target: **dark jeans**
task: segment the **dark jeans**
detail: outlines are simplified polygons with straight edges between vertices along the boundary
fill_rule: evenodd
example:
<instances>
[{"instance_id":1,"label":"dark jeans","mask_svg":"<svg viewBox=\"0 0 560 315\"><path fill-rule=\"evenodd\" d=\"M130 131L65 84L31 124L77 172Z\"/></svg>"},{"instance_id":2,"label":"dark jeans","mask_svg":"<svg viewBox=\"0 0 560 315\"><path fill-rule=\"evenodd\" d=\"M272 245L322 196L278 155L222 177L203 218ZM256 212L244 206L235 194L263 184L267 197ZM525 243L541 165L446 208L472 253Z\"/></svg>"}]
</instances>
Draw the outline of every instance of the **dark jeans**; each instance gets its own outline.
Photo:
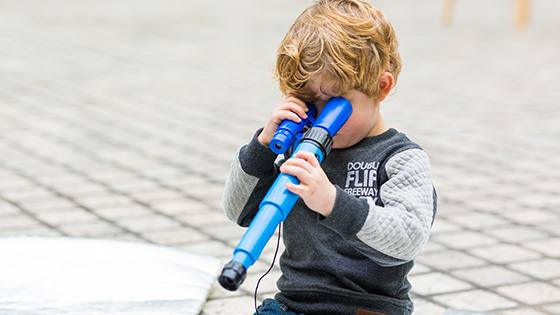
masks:
<instances>
[{"instance_id":1,"label":"dark jeans","mask_svg":"<svg viewBox=\"0 0 560 315\"><path fill-rule=\"evenodd\" d=\"M265 299L262 303L257 309L260 315L306 315L302 313L300 314L288 310L288 308L284 305L279 303L273 299ZM257 315L256 311L253 315Z\"/></svg>"},{"instance_id":2,"label":"dark jeans","mask_svg":"<svg viewBox=\"0 0 560 315\"><path fill-rule=\"evenodd\" d=\"M257 309L260 315L306 315L302 313L299 314L288 310L288 308L284 305L279 303L273 299L265 299L262 303ZM356 315L386 315L381 313L370 311L362 310L358 310ZM256 311L253 315L257 315Z\"/></svg>"}]
</instances>

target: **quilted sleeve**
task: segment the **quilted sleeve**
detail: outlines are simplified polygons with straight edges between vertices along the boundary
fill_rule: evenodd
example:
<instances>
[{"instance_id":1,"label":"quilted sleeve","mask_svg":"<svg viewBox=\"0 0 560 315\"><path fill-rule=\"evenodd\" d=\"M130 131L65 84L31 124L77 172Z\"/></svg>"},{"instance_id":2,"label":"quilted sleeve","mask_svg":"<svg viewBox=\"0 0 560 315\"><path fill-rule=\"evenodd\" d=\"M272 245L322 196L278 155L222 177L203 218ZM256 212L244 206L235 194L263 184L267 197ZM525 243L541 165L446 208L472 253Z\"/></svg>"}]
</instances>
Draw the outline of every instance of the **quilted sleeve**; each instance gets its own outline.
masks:
<instances>
[{"instance_id":1,"label":"quilted sleeve","mask_svg":"<svg viewBox=\"0 0 560 315\"><path fill-rule=\"evenodd\" d=\"M426 153L419 149L403 151L391 158L386 165L386 170L389 180L381 186L380 197L385 207L374 206L373 201L369 201L370 211L362 229L358 232L357 237L366 244L390 256L404 260L411 260L418 254L423 245L427 242L434 212L434 198L429 159Z\"/></svg>"},{"instance_id":2,"label":"quilted sleeve","mask_svg":"<svg viewBox=\"0 0 560 315\"><path fill-rule=\"evenodd\" d=\"M239 153L238 151L231 165L230 169L230 173L226 181L222 198L222 203L224 212L231 221L236 222L240 217L243 210L247 204L251 195L259 180L257 177L249 175L243 170L239 161Z\"/></svg>"},{"instance_id":3,"label":"quilted sleeve","mask_svg":"<svg viewBox=\"0 0 560 315\"><path fill-rule=\"evenodd\" d=\"M274 163L278 156L270 150L268 146L264 146L258 142L257 137L261 130L259 130L248 144L239 149L230 167L230 172L225 185L222 197L222 203L224 212L228 218L242 226L248 226L258 211L259 204L274 181L278 173L278 166Z\"/></svg>"},{"instance_id":4,"label":"quilted sleeve","mask_svg":"<svg viewBox=\"0 0 560 315\"><path fill-rule=\"evenodd\" d=\"M427 241L436 207L436 199L432 181L429 159L426 153L420 149L411 149L399 153L390 158L385 165L388 179L380 188L380 196L383 206L376 205L372 198L358 198L345 194L339 188L334 210L323 222L341 235L358 250L381 265L397 265L411 260L416 256Z\"/></svg>"}]
</instances>

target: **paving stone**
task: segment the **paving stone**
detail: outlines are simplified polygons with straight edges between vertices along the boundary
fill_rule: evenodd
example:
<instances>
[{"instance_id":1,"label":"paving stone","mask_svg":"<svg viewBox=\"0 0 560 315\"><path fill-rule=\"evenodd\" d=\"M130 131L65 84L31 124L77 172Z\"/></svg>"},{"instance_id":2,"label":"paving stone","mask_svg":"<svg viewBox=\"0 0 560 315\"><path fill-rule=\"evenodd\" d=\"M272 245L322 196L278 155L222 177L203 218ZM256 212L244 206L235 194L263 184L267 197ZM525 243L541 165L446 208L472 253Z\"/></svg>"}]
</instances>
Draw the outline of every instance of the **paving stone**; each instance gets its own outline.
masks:
<instances>
[{"instance_id":1,"label":"paving stone","mask_svg":"<svg viewBox=\"0 0 560 315\"><path fill-rule=\"evenodd\" d=\"M448 249L446 246L432 242L427 242L424 246L422 250L421 254L424 254L446 250Z\"/></svg>"},{"instance_id":2,"label":"paving stone","mask_svg":"<svg viewBox=\"0 0 560 315\"><path fill-rule=\"evenodd\" d=\"M478 266L482 266L486 264L486 262L482 260L462 252L454 250L446 250L448 251L432 252L434 253L421 254L416 260L426 265L437 268L443 270L450 270Z\"/></svg>"},{"instance_id":3,"label":"paving stone","mask_svg":"<svg viewBox=\"0 0 560 315\"><path fill-rule=\"evenodd\" d=\"M512 227L500 227L492 229L489 229L486 233L501 240L505 242L514 243L519 243L524 241L547 238L549 236L547 234L537 229L521 226L514 226Z\"/></svg>"},{"instance_id":4,"label":"paving stone","mask_svg":"<svg viewBox=\"0 0 560 315\"><path fill-rule=\"evenodd\" d=\"M243 235L245 234L246 228L242 228L235 225L230 222L227 222L203 228L202 231L208 234L216 236L219 239L225 242L230 245L236 246Z\"/></svg>"},{"instance_id":5,"label":"paving stone","mask_svg":"<svg viewBox=\"0 0 560 315\"><path fill-rule=\"evenodd\" d=\"M41 213L36 216L39 220L53 226L68 225L80 223L90 223L95 221L99 221L99 218L94 215L93 214L81 209L71 208L66 209L62 209L57 211L53 211L45 213Z\"/></svg>"},{"instance_id":6,"label":"paving stone","mask_svg":"<svg viewBox=\"0 0 560 315\"><path fill-rule=\"evenodd\" d=\"M195 214L208 213L208 206L198 201L193 200L183 197L179 198L175 198L155 200L149 203L150 207L159 212L163 213L167 215L176 216L189 216Z\"/></svg>"},{"instance_id":7,"label":"paving stone","mask_svg":"<svg viewBox=\"0 0 560 315\"><path fill-rule=\"evenodd\" d=\"M182 227L181 228L159 231L144 233L143 234L144 237L153 242L160 245L169 246L183 245L183 244L202 241L208 239L208 236L193 229Z\"/></svg>"},{"instance_id":8,"label":"paving stone","mask_svg":"<svg viewBox=\"0 0 560 315\"><path fill-rule=\"evenodd\" d=\"M509 284L525 282L529 280L528 277L516 272L504 268L499 266L481 266L477 268L462 269L451 271L451 273L458 278L467 280L483 287L491 287Z\"/></svg>"},{"instance_id":9,"label":"paving stone","mask_svg":"<svg viewBox=\"0 0 560 315\"><path fill-rule=\"evenodd\" d=\"M532 241L523 243L523 246L532 249L541 253L548 256L556 257L560 257L560 238L550 238L548 239Z\"/></svg>"},{"instance_id":10,"label":"paving stone","mask_svg":"<svg viewBox=\"0 0 560 315\"><path fill-rule=\"evenodd\" d=\"M106 222L100 221L94 221L90 222L82 222L71 224L66 225L62 225L59 227L60 231L71 237L101 238L117 238L118 235L123 233L122 229L112 224Z\"/></svg>"},{"instance_id":11,"label":"paving stone","mask_svg":"<svg viewBox=\"0 0 560 315\"><path fill-rule=\"evenodd\" d=\"M223 191L223 185L209 184L204 184L206 185L195 187L184 187L183 190L190 195L201 196L199 197L207 199L205 198L221 199L221 198Z\"/></svg>"},{"instance_id":12,"label":"paving stone","mask_svg":"<svg viewBox=\"0 0 560 315\"><path fill-rule=\"evenodd\" d=\"M178 199L184 197L181 193L177 191L172 189L162 188L155 189L150 189L143 191L137 191L130 195L135 200L145 203L151 203L156 202L161 200L174 199Z\"/></svg>"},{"instance_id":13,"label":"paving stone","mask_svg":"<svg viewBox=\"0 0 560 315\"><path fill-rule=\"evenodd\" d=\"M106 166L106 167L91 169L83 173L88 177L97 181L110 183L115 180L123 180L132 178L135 176L130 172L119 168Z\"/></svg>"},{"instance_id":14,"label":"paving stone","mask_svg":"<svg viewBox=\"0 0 560 315\"><path fill-rule=\"evenodd\" d=\"M463 232L458 232L442 234L438 234L431 237L431 240L445 245L451 248L461 250L483 246L497 243L498 241L491 237L483 235L479 233L468 231L461 231Z\"/></svg>"},{"instance_id":15,"label":"paving stone","mask_svg":"<svg viewBox=\"0 0 560 315\"><path fill-rule=\"evenodd\" d=\"M499 244L497 245L489 246L472 249L469 251L473 254L479 257L486 259L495 263L508 263L523 260L527 260L531 259L540 258L541 255L533 251L528 250L520 246L511 245L505 244Z\"/></svg>"},{"instance_id":16,"label":"paving stone","mask_svg":"<svg viewBox=\"0 0 560 315\"><path fill-rule=\"evenodd\" d=\"M20 187L29 187L33 185L33 184L30 180L20 176L12 174L11 172L6 172L0 176L0 189L12 188L10 189L12 189Z\"/></svg>"},{"instance_id":17,"label":"paving stone","mask_svg":"<svg viewBox=\"0 0 560 315\"><path fill-rule=\"evenodd\" d=\"M518 303L493 293L481 290L474 290L472 291L440 295L433 298L437 301L443 303L457 309L478 312L487 312L496 309L498 305L502 308L509 308L518 306Z\"/></svg>"},{"instance_id":18,"label":"paving stone","mask_svg":"<svg viewBox=\"0 0 560 315\"><path fill-rule=\"evenodd\" d=\"M147 216L127 218L120 219L116 222L120 225L126 228L139 233L147 233L157 231L164 231L173 228L177 228L181 226L178 222L163 216L153 215L147 215Z\"/></svg>"},{"instance_id":19,"label":"paving stone","mask_svg":"<svg viewBox=\"0 0 560 315\"><path fill-rule=\"evenodd\" d=\"M547 314L547 313L536 310L529 308L516 308L512 310L509 310L501 311L500 314L507 315L538 315Z\"/></svg>"},{"instance_id":20,"label":"paving stone","mask_svg":"<svg viewBox=\"0 0 560 315\"><path fill-rule=\"evenodd\" d=\"M75 185L78 183L85 183L83 176L76 174L66 170L63 171L58 170L51 172L42 172L34 173L34 179L41 183L42 185L50 187L56 187L70 185Z\"/></svg>"},{"instance_id":21,"label":"paving stone","mask_svg":"<svg viewBox=\"0 0 560 315\"><path fill-rule=\"evenodd\" d=\"M66 185L57 186L53 188L58 193L70 198L77 199L84 197L98 196L107 193L107 188L97 183L85 181L86 182L81 182L69 183Z\"/></svg>"},{"instance_id":22,"label":"paving stone","mask_svg":"<svg viewBox=\"0 0 560 315\"><path fill-rule=\"evenodd\" d=\"M222 314L243 315L251 314L255 312L253 298L248 296L243 296L239 297L235 297L222 299L210 300L206 303L201 314L202 315L218 315ZM258 303L260 304L260 300Z\"/></svg>"},{"instance_id":23,"label":"paving stone","mask_svg":"<svg viewBox=\"0 0 560 315\"><path fill-rule=\"evenodd\" d=\"M462 226L472 229L490 228L491 227L507 225L510 222L492 214L480 213L465 213L463 214L457 214L449 217L448 220Z\"/></svg>"},{"instance_id":24,"label":"paving stone","mask_svg":"<svg viewBox=\"0 0 560 315\"><path fill-rule=\"evenodd\" d=\"M431 235L436 235L440 233L444 233L455 232L463 230L460 226L451 222L450 222L446 219L436 217L432 228Z\"/></svg>"},{"instance_id":25,"label":"paving stone","mask_svg":"<svg viewBox=\"0 0 560 315\"><path fill-rule=\"evenodd\" d=\"M14 233L14 231L24 231L30 228L35 228L41 225L39 221L33 218L26 216L5 216L0 218L0 231Z\"/></svg>"},{"instance_id":26,"label":"paving stone","mask_svg":"<svg viewBox=\"0 0 560 315\"><path fill-rule=\"evenodd\" d=\"M531 225L541 224L553 221L558 221L560 218L560 214L552 213L548 211L539 209L531 209L522 211L514 212L508 212L501 214L511 220L520 224L533 224Z\"/></svg>"},{"instance_id":27,"label":"paving stone","mask_svg":"<svg viewBox=\"0 0 560 315\"><path fill-rule=\"evenodd\" d=\"M535 228L550 234L554 236L559 237L560 235L560 222L551 222L547 223L538 225L535 225Z\"/></svg>"},{"instance_id":28,"label":"paving stone","mask_svg":"<svg viewBox=\"0 0 560 315\"><path fill-rule=\"evenodd\" d=\"M153 189L158 189L159 185L150 180L144 179L140 177L128 177L124 178L114 179L108 182L107 185L116 191L128 194L133 194L139 191L147 191Z\"/></svg>"},{"instance_id":29,"label":"paving stone","mask_svg":"<svg viewBox=\"0 0 560 315\"><path fill-rule=\"evenodd\" d=\"M411 275L418 274L423 274L432 271L432 269L416 261L414 266L412 270L411 270L409 274Z\"/></svg>"},{"instance_id":30,"label":"paving stone","mask_svg":"<svg viewBox=\"0 0 560 315\"><path fill-rule=\"evenodd\" d=\"M543 259L539 260L525 262L521 262L508 265L508 267L523 273L545 280L549 280L560 277L560 261L556 259Z\"/></svg>"},{"instance_id":31,"label":"paving stone","mask_svg":"<svg viewBox=\"0 0 560 315\"><path fill-rule=\"evenodd\" d=\"M4 237L19 236L27 236L50 237L54 237L65 236L64 232L42 225L37 224L33 226L26 226L25 229L16 229L18 228L10 229L0 229L0 236Z\"/></svg>"},{"instance_id":32,"label":"paving stone","mask_svg":"<svg viewBox=\"0 0 560 315\"><path fill-rule=\"evenodd\" d=\"M412 290L413 292L424 295L430 295L465 290L471 289L473 287L471 285L465 282L449 276L445 274L441 273L430 273L426 274L418 275L413 275L408 278L412 284L413 289Z\"/></svg>"},{"instance_id":33,"label":"paving stone","mask_svg":"<svg viewBox=\"0 0 560 315\"><path fill-rule=\"evenodd\" d=\"M265 297L273 297L278 291L277 286L276 288L276 283L281 274L280 269L274 269L262 279L259 284L258 291L259 296ZM254 290L256 287L258 281L263 275L263 273L257 273L255 274L249 274L243 285L245 287L248 289L252 288Z\"/></svg>"},{"instance_id":34,"label":"paving stone","mask_svg":"<svg viewBox=\"0 0 560 315\"><path fill-rule=\"evenodd\" d=\"M129 205L133 203L133 200L125 196L112 193L107 193L109 194L86 196L88 197L75 198L75 202L88 208L93 209L104 207L112 207L116 206Z\"/></svg>"},{"instance_id":35,"label":"paving stone","mask_svg":"<svg viewBox=\"0 0 560 315\"><path fill-rule=\"evenodd\" d=\"M68 199L60 197L55 197L38 201L23 202L19 203L21 207L31 212L36 213L40 213L59 212L66 209L75 209L77 208L75 203Z\"/></svg>"},{"instance_id":36,"label":"paving stone","mask_svg":"<svg viewBox=\"0 0 560 315\"><path fill-rule=\"evenodd\" d=\"M3 216L11 216L15 215L20 214L21 210L15 206L11 204L6 202L0 201L0 217Z\"/></svg>"},{"instance_id":37,"label":"paving stone","mask_svg":"<svg viewBox=\"0 0 560 315\"><path fill-rule=\"evenodd\" d=\"M560 303L557 304L545 306L542 308L546 311L552 314L559 314L560 312Z\"/></svg>"},{"instance_id":38,"label":"paving stone","mask_svg":"<svg viewBox=\"0 0 560 315\"><path fill-rule=\"evenodd\" d=\"M103 207L95 207L94 212L98 215L109 220L117 220L125 218L144 217L153 214L153 211L145 207L140 205L135 204L133 205L123 205Z\"/></svg>"},{"instance_id":39,"label":"paving stone","mask_svg":"<svg viewBox=\"0 0 560 315\"><path fill-rule=\"evenodd\" d=\"M198 242L194 242L179 246L183 249L192 252L231 260L233 254L234 248L226 245L222 242L213 240L206 240Z\"/></svg>"},{"instance_id":40,"label":"paving stone","mask_svg":"<svg viewBox=\"0 0 560 315\"><path fill-rule=\"evenodd\" d=\"M216 224L221 224L230 222L228 218L222 212L207 210L207 211L194 214L184 215L175 217L176 220L180 221L192 226L201 227L210 227Z\"/></svg>"},{"instance_id":41,"label":"paving stone","mask_svg":"<svg viewBox=\"0 0 560 315\"><path fill-rule=\"evenodd\" d=\"M470 311L460 310L450 308L445 311L444 315L492 315L495 313L479 312L474 312Z\"/></svg>"},{"instance_id":42,"label":"paving stone","mask_svg":"<svg viewBox=\"0 0 560 315\"><path fill-rule=\"evenodd\" d=\"M34 187L33 186L29 187L25 187L10 189L3 189L2 196L7 199L16 202L26 202L47 200L55 197L54 193L45 188L38 186Z\"/></svg>"},{"instance_id":43,"label":"paving stone","mask_svg":"<svg viewBox=\"0 0 560 315\"><path fill-rule=\"evenodd\" d=\"M538 282L530 282L532 283L519 284L501 287L496 289L496 291L505 296L529 305L537 305L543 303L551 303L560 301L560 288L552 286L546 283Z\"/></svg>"},{"instance_id":44,"label":"paving stone","mask_svg":"<svg viewBox=\"0 0 560 315\"><path fill-rule=\"evenodd\" d=\"M413 296L414 308L414 314L417 315L426 315L443 314L445 310L445 308L444 308L421 298L414 298Z\"/></svg>"}]
</instances>

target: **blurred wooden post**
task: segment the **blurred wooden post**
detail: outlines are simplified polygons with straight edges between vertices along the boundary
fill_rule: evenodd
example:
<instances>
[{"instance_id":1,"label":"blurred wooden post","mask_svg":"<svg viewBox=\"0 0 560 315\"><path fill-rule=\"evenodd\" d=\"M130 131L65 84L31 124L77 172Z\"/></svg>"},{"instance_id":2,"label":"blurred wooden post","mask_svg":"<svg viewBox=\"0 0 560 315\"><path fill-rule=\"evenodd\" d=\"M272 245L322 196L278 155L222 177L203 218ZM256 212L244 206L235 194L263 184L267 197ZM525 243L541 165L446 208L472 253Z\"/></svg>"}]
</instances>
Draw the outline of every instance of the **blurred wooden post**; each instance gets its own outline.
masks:
<instances>
[{"instance_id":1,"label":"blurred wooden post","mask_svg":"<svg viewBox=\"0 0 560 315\"><path fill-rule=\"evenodd\" d=\"M530 0L515 0L515 16L514 16L516 28L519 30L522 30L528 22L529 12ZM451 26L454 11L456 4L456 0L445 0L444 4L444 8L442 20L444 26Z\"/></svg>"},{"instance_id":2,"label":"blurred wooden post","mask_svg":"<svg viewBox=\"0 0 560 315\"><path fill-rule=\"evenodd\" d=\"M518 30L522 30L527 23L528 22L529 10L529 4L530 0L516 0L516 26Z\"/></svg>"},{"instance_id":3,"label":"blurred wooden post","mask_svg":"<svg viewBox=\"0 0 560 315\"><path fill-rule=\"evenodd\" d=\"M456 0L446 0L444 4L443 20L443 24L448 27L451 26L452 21L453 17L454 7L455 9Z\"/></svg>"}]
</instances>

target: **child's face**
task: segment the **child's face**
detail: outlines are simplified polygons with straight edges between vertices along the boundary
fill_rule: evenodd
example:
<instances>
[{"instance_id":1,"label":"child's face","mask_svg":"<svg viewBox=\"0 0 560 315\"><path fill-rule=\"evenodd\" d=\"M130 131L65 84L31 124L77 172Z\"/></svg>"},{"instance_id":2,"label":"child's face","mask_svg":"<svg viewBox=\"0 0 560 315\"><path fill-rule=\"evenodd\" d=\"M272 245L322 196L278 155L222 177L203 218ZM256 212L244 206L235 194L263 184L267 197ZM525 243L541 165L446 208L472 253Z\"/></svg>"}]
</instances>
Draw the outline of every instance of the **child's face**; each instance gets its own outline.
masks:
<instances>
[{"instance_id":1,"label":"child's face","mask_svg":"<svg viewBox=\"0 0 560 315\"><path fill-rule=\"evenodd\" d=\"M321 79L311 79L309 83L313 91L317 92L319 99L315 104L319 112L323 109L325 105L332 97L341 96L349 100L352 105L353 110L352 114L346 123L337 134L333 137L333 148L338 149L343 148L347 148L359 142L365 138L383 133L387 128L380 115L379 104L376 100L357 90L353 90L346 92L341 95L333 92L331 86L321 86Z\"/></svg>"}]
</instances>

